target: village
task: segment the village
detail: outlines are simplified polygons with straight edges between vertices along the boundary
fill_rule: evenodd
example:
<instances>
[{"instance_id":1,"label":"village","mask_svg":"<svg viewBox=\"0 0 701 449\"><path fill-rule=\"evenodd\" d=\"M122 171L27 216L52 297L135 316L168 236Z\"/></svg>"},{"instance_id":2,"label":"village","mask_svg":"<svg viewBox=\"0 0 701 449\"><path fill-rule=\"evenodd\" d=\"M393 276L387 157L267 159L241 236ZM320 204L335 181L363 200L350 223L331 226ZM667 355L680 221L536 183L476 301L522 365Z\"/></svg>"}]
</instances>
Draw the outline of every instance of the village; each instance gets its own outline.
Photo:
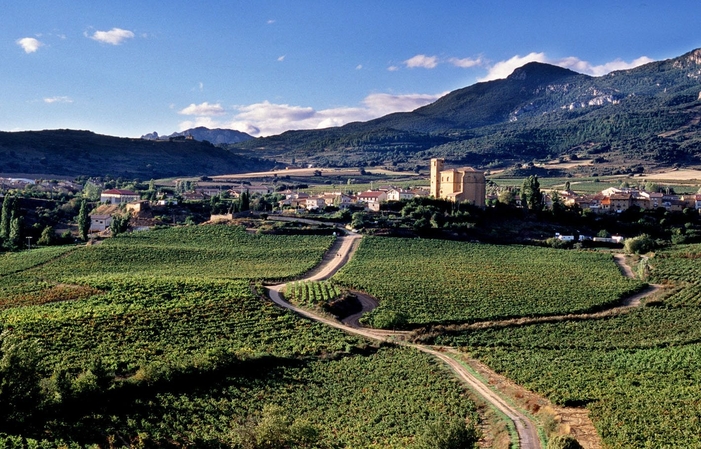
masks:
<instances>
[{"instance_id":1,"label":"village","mask_svg":"<svg viewBox=\"0 0 701 449\"><path fill-rule=\"evenodd\" d=\"M182 223L188 217L181 212L174 212L174 206L190 207L199 206L199 211L206 215L200 221L214 221L231 220L255 212L269 214L322 217L326 214L348 211L347 219L354 213L377 214L396 209L392 204L420 199L441 199L454 203L469 204L483 209L498 206L501 197L499 189L487 189L488 182L483 172L470 167L445 169L443 159L432 159L428 190L422 186L403 188L389 184L363 191L333 189L318 193L320 185L313 189L290 189L278 190L275 185L260 183L240 183L237 187L209 185L199 187L196 182L175 181L176 189L163 188L155 192L140 192L123 189L107 189L100 192L99 204L91 213L90 234L103 237L109 236L113 217L127 213L129 218L129 230L136 231L149 229L157 225ZM568 181L564 190L554 189L541 191L543 208L550 211L557 205L580 214L615 215L631 210L652 212L661 211L672 213L701 212L701 194L678 195L673 192L648 191L638 187L608 187L596 193L578 193L571 189ZM622 243L625 237L617 235L593 236L557 232L554 237L563 241L591 240L595 242ZM527 208L518 189L508 189L513 191L511 206L517 209ZM242 206L243 195L247 206Z\"/></svg>"}]
</instances>

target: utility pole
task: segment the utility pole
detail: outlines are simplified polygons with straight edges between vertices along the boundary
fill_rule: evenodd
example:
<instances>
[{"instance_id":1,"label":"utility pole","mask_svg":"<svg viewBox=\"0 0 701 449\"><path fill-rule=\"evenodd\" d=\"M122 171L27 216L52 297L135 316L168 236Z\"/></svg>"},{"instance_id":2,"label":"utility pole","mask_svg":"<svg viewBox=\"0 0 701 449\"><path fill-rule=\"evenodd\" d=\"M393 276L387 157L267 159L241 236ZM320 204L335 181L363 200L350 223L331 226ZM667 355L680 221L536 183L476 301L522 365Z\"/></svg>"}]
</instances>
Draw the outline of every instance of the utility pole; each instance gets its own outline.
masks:
<instances>
[{"instance_id":1,"label":"utility pole","mask_svg":"<svg viewBox=\"0 0 701 449\"><path fill-rule=\"evenodd\" d=\"M31 248L31 241L32 237L30 236L25 237L27 238L27 243L29 251Z\"/></svg>"}]
</instances>

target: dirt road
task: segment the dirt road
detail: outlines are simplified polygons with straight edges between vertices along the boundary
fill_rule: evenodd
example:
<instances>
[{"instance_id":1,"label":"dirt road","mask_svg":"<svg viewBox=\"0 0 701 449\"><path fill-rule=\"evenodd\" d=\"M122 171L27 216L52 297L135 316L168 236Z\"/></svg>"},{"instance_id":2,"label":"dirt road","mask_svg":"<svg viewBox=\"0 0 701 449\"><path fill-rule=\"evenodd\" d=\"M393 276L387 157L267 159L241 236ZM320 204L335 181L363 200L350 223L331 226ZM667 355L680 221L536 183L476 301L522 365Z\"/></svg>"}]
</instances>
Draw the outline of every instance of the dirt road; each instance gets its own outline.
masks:
<instances>
[{"instance_id":1,"label":"dirt road","mask_svg":"<svg viewBox=\"0 0 701 449\"><path fill-rule=\"evenodd\" d=\"M331 319L320 316L310 311L298 308L284 300L281 293L286 284L279 284L268 287L269 296L272 301L279 306L293 311L303 316L355 335L379 341L392 341L398 344L409 346L433 356L445 363L455 372L458 377L468 385L471 390L504 414L513 422L518 434L518 447L524 449L541 449L541 443L537 431L536 425L517 409L508 403L455 359L428 346L407 343L401 340L408 332L384 331L350 326ZM339 237L322 261L319 267L306 276L304 280L324 280L330 277L347 262L360 241L360 236L352 234L345 236ZM348 317L346 321L353 324L357 323L359 316L355 318Z\"/></svg>"}]
</instances>

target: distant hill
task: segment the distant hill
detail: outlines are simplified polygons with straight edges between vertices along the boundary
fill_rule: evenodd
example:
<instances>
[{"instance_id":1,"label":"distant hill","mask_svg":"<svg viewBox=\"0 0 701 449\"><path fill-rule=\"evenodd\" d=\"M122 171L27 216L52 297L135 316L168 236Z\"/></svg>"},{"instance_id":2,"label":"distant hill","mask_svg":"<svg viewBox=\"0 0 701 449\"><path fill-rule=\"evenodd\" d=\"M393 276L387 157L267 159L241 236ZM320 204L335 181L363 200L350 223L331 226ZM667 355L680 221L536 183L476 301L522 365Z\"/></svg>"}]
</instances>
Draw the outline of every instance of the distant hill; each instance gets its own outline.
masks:
<instances>
[{"instance_id":1,"label":"distant hill","mask_svg":"<svg viewBox=\"0 0 701 449\"><path fill-rule=\"evenodd\" d=\"M65 130L49 130L45 131L0 132L0 173L25 173L64 176L93 175L110 175L118 177L146 179L179 176L199 176L267 170L273 166L272 162L238 155L208 143L193 140L169 141L154 141L106 136L87 131Z\"/></svg>"},{"instance_id":2,"label":"distant hill","mask_svg":"<svg viewBox=\"0 0 701 449\"><path fill-rule=\"evenodd\" d=\"M593 77L555 66L534 62L517 69L505 79L479 83L451 92L433 103L410 112L392 114L366 122L351 123L341 127L318 130L295 131L235 144L236 148L255 149L263 154L332 166L365 165L392 165L408 167L424 164L429 157L448 157L452 162L494 167L539 159L565 157L585 157L629 166L637 164L650 165L697 164L701 162L701 49L670 60L655 62L629 70L617 71L601 77Z\"/></svg>"},{"instance_id":3,"label":"distant hill","mask_svg":"<svg viewBox=\"0 0 701 449\"><path fill-rule=\"evenodd\" d=\"M151 133L141 136L142 139L151 140L168 140L175 137L182 136L192 136L193 139L199 141L206 141L215 144L230 144L242 142L255 138L247 133L229 129L209 129L205 127L197 127L180 132L176 132L166 136L159 136L157 132Z\"/></svg>"}]
</instances>

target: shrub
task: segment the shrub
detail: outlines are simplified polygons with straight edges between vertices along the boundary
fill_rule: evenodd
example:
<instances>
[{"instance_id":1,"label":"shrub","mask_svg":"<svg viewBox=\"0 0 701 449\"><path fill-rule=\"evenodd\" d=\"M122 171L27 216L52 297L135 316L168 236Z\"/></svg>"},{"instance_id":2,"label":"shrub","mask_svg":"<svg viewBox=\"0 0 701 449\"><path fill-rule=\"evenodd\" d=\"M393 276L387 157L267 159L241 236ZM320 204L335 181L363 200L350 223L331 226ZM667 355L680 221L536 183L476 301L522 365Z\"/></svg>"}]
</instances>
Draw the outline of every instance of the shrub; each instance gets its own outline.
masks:
<instances>
[{"instance_id":1,"label":"shrub","mask_svg":"<svg viewBox=\"0 0 701 449\"><path fill-rule=\"evenodd\" d=\"M461 449L474 447L478 440L478 435L477 431L473 425L466 425L465 421L459 418L456 418L448 422L442 421L435 422L429 425L424 432L417 439L415 445L415 449Z\"/></svg>"},{"instance_id":2,"label":"shrub","mask_svg":"<svg viewBox=\"0 0 701 449\"><path fill-rule=\"evenodd\" d=\"M547 449L584 449L579 443L573 436L569 435L559 435L552 438L548 441Z\"/></svg>"},{"instance_id":3,"label":"shrub","mask_svg":"<svg viewBox=\"0 0 701 449\"><path fill-rule=\"evenodd\" d=\"M642 234L638 236L626 240L624 244L624 251L629 254L643 254L652 251L655 247L655 242L648 234Z\"/></svg>"}]
</instances>

